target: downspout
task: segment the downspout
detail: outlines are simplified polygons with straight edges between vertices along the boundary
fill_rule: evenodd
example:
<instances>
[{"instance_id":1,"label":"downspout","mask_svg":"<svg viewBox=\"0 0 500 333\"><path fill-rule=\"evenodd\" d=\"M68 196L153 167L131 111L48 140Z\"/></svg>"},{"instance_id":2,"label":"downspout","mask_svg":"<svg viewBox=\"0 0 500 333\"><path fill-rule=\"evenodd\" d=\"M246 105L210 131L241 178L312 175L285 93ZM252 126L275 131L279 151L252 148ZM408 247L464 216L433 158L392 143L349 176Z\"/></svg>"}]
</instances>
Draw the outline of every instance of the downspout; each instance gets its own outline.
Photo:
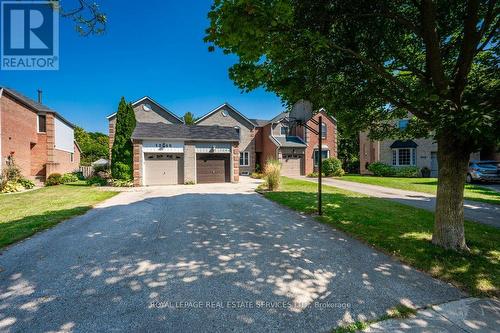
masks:
<instances>
[{"instance_id":1,"label":"downspout","mask_svg":"<svg viewBox=\"0 0 500 333\"><path fill-rule=\"evenodd\" d=\"M2 173L3 165L2 145L2 107L1 100L0 103L0 174ZM4 88L0 88L0 100L2 99Z\"/></svg>"}]
</instances>

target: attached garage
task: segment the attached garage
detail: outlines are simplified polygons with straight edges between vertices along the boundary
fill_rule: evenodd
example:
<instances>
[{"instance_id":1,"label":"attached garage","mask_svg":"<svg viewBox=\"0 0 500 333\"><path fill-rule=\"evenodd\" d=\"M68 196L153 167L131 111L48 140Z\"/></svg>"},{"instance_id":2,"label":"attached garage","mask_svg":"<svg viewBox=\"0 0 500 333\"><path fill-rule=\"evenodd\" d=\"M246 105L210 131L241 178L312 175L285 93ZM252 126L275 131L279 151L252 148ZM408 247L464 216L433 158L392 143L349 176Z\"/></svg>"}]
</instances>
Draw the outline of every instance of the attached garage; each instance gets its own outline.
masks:
<instances>
[{"instance_id":1,"label":"attached garage","mask_svg":"<svg viewBox=\"0 0 500 333\"><path fill-rule=\"evenodd\" d=\"M230 182L230 154L197 154L196 167L196 171L197 183L213 183Z\"/></svg>"},{"instance_id":2,"label":"attached garage","mask_svg":"<svg viewBox=\"0 0 500 333\"><path fill-rule=\"evenodd\" d=\"M144 153L144 172L145 176L144 181L144 185L164 185L181 184L185 181L183 175L184 165L183 154L152 153Z\"/></svg>"},{"instance_id":3,"label":"attached garage","mask_svg":"<svg viewBox=\"0 0 500 333\"><path fill-rule=\"evenodd\" d=\"M284 154L283 156L282 154L281 164L282 162L281 174L285 176L299 176L303 174L303 155L299 155L291 154L288 155Z\"/></svg>"}]
</instances>

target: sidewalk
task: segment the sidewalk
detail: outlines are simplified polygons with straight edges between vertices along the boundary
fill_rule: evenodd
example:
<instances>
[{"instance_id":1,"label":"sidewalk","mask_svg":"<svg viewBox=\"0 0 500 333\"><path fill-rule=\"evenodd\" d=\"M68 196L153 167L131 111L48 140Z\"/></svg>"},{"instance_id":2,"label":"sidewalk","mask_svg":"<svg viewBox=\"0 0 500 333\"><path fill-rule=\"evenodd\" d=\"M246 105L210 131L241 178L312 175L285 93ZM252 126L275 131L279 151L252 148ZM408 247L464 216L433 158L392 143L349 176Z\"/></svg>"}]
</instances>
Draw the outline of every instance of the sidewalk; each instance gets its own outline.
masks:
<instances>
[{"instance_id":1,"label":"sidewalk","mask_svg":"<svg viewBox=\"0 0 500 333\"><path fill-rule=\"evenodd\" d=\"M391 200L418 208L434 211L435 207L435 196L431 194L396 189L373 185L352 182L329 178L323 178L323 184L354 192L360 193L371 196ZM465 219L476 222L500 228L500 206L486 203L470 201L464 201L464 211ZM316 178L309 178L301 176L292 178L314 182L318 182Z\"/></svg>"},{"instance_id":2,"label":"sidewalk","mask_svg":"<svg viewBox=\"0 0 500 333\"><path fill-rule=\"evenodd\" d=\"M445 332L468 333L481 333L498 332L500 320L500 301L491 299L466 298L456 301L433 306L431 308L418 311L414 317L402 320L394 319L374 323L362 332L376 333L389 332Z\"/></svg>"}]
</instances>

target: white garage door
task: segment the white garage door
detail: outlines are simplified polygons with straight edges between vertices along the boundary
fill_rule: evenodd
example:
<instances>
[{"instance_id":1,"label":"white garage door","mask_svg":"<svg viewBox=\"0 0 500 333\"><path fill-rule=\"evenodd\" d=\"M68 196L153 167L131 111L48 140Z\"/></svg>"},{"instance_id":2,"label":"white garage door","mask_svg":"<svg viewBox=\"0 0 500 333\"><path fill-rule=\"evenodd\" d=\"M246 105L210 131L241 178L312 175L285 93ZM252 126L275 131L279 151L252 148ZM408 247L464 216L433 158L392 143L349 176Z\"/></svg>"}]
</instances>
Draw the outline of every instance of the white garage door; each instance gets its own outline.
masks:
<instances>
[{"instance_id":1,"label":"white garage door","mask_svg":"<svg viewBox=\"0 0 500 333\"><path fill-rule=\"evenodd\" d=\"M302 162L303 160L302 155L283 155L281 160L282 164L281 174L285 176L300 176L302 173L302 167L303 163Z\"/></svg>"},{"instance_id":2,"label":"white garage door","mask_svg":"<svg viewBox=\"0 0 500 333\"><path fill-rule=\"evenodd\" d=\"M144 165L145 179L145 185L162 185L181 184L184 182L183 171L183 154L168 154L148 153L144 155L145 161Z\"/></svg>"}]
</instances>

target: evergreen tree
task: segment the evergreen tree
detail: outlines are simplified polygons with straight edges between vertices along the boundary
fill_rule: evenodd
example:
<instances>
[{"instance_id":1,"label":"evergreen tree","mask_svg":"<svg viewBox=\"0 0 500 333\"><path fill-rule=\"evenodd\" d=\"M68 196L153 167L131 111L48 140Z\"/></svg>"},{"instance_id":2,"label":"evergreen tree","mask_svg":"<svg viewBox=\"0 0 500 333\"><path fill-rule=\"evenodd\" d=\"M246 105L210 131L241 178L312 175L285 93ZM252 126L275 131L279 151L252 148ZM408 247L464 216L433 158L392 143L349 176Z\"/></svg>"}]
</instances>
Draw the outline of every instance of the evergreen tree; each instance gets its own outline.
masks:
<instances>
[{"instance_id":1,"label":"evergreen tree","mask_svg":"<svg viewBox=\"0 0 500 333\"><path fill-rule=\"evenodd\" d=\"M195 121L195 119L194 114L190 112L186 112L184 116L183 117L184 123L188 125L193 125Z\"/></svg>"},{"instance_id":2,"label":"evergreen tree","mask_svg":"<svg viewBox=\"0 0 500 333\"><path fill-rule=\"evenodd\" d=\"M113 178L118 179L132 179L133 155L133 147L131 139L131 136L136 124L135 114L132 105L124 100L123 96L118 107L118 111L116 117L115 136L112 149L111 168Z\"/></svg>"}]
</instances>

